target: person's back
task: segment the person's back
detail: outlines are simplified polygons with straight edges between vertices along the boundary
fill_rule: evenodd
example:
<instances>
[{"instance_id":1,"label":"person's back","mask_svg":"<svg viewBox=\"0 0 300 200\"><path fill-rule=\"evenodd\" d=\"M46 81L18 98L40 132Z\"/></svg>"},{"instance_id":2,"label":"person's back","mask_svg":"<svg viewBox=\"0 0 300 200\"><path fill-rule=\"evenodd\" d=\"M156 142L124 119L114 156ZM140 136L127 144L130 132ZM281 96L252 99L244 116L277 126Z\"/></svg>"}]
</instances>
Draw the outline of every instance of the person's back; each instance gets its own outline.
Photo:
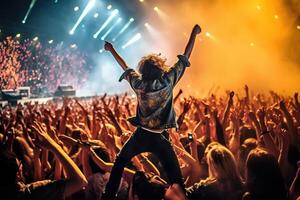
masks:
<instances>
[{"instance_id":1,"label":"person's back","mask_svg":"<svg viewBox=\"0 0 300 200\"><path fill-rule=\"evenodd\" d=\"M120 80L124 78L130 82L133 89L136 94L138 104L136 113L136 117L129 119L133 125L155 130L162 130L176 127L176 118L173 106L173 88L182 76L185 70L190 64L187 57L182 55L178 56L179 60L171 69L165 66L165 60L157 55L148 55L150 56L143 57L139 64L138 69L139 73L131 69L125 71Z\"/></svg>"},{"instance_id":2,"label":"person's back","mask_svg":"<svg viewBox=\"0 0 300 200\"><path fill-rule=\"evenodd\" d=\"M122 148L117 157L111 172L110 178L101 200L111 200L115 199L125 165L135 156L143 152L150 152L155 154L161 162L170 183L179 185L183 191L185 191L184 184L178 161L173 148L169 140L164 136L168 135L167 129L176 127L176 119L173 104L173 88L180 79L189 63L188 59L192 51L196 37L201 31L200 26L195 24L190 38L183 55L178 56L179 60L170 70L166 70L165 60L156 55L150 55L143 58L139 63L138 72L128 67L126 63L109 42L106 42L104 48L112 54L124 71L119 81L126 79L136 94L138 103L135 117L128 119L137 128L130 138Z\"/></svg>"}]
</instances>

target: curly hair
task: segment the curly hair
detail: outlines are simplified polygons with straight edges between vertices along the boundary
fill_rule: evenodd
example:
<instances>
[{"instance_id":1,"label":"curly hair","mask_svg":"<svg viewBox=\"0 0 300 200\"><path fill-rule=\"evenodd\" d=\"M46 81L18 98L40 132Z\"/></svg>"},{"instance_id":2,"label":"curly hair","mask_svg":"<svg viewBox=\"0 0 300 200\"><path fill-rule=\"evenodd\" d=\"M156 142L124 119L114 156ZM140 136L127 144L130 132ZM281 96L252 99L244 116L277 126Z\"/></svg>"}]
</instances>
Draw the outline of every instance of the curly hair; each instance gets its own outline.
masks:
<instances>
[{"instance_id":1,"label":"curly hair","mask_svg":"<svg viewBox=\"0 0 300 200\"><path fill-rule=\"evenodd\" d=\"M169 66L166 65L166 59L161 57L160 54L151 54L143 57L142 58L138 65L138 70L144 80L155 80L161 78L163 74L169 70Z\"/></svg>"}]
</instances>

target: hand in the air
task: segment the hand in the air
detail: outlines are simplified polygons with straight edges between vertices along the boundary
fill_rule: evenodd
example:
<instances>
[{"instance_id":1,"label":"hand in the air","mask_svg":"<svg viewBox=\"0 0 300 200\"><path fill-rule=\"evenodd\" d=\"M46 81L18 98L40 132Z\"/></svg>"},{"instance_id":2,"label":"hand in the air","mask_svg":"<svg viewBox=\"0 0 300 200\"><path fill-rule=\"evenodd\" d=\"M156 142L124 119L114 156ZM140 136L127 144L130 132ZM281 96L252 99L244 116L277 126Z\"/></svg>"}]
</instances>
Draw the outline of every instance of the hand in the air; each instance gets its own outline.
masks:
<instances>
[{"instance_id":1,"label":"hand in the air","mask_svg":"<svg viewBox=\"0 0 300 200\"><path fill-rule=\"evenodd\" d=\"M113 46L110 42L106 41L105 40L104 49L107 51L111 51L113 48Z\"/></svg>"}]
</instances>

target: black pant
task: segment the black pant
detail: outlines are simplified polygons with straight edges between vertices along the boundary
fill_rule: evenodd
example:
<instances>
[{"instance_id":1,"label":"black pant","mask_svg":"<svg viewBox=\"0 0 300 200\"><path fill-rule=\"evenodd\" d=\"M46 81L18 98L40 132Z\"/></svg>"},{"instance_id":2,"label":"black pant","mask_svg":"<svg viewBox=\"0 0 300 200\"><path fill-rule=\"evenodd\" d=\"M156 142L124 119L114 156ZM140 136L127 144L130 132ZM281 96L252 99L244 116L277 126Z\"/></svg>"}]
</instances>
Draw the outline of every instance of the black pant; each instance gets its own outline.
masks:
<instances>
[{"instance_id":1,"label":"black pant","mask_svg":"<svg viewBox=\"0 0 300 200\"><path fill-rule=\"evenodd\" d=\"M102 200L112 200L115 198L120 182L125 165L135 156L141 153L146 152L150 152L155 154L159 159L164 169L171 184L175 183L179 184L184 191L184 184L178 161L176 155L170 142L166 139L165 134L161 134L155 133L145 130L141 128L138 128L127 142L119 153L116 159L110 175L109 181L106 186L105 191L103 195Z\"/></svg>"}]
</instances>

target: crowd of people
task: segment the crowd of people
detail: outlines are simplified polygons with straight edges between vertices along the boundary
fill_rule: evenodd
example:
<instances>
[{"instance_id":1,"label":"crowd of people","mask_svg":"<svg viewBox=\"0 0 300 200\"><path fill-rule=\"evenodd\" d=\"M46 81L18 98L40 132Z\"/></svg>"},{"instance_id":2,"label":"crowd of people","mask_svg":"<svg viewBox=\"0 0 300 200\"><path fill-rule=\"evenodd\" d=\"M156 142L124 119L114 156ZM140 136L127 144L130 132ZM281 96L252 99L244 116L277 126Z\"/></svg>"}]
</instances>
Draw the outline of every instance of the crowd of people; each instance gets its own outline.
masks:
<instances>
[{"instance_id":1,"label":"crowd of people","mask_svg":"<svg viewBox=\"0 0 300 200\"><path fill-rule=\"evenodd\" d=\"M86 55L82 53L74 46L68 46L61 43L55 45L54 43L50 44L43 44L38 40L22 39L19 37L15 37L9 36L0 41L0 66L1 70L0 75L0 85L1 89L16 89L17 87L28 86L31 88L32 92L38 94L42 92L54 92L57 88L57 86L64 84L72 85L75 89L79 89L85 83L92 68Z\"/></svg>"},{"instance_id":2,"label":"crowd of people","mask_svg":"<svg viewBox=\"0 0 300 200\"><path fill-rule=\"evenodd\" d=\"M185 184L187 199L191 200L300 200L300 105L297 92L292 96L283 96L274 92L250 95L249 89L246 84L243 94L235 94L232 90L223 95L210 94L205 98L187 97L181 89L174 98L174 109L178 115L177 122L179 129L173 129L167 134L161 136L169 140L175 150ZM135 129L126 119L133 114L137 103L131 95L126 94L111 96L107 95L85 99L65 98L60 101L50 101L44 104L28 103L14 107L8 105L1 108L0 121L0 189L1 199L100 199L104 189L117 154ZM168 185L168 179L160 161L152 153L143 153L132 159L123 172L121 184L118 190L118 199L143 200L186 200L185 193L177 185Z\"/></svg>"}]
</instances>

